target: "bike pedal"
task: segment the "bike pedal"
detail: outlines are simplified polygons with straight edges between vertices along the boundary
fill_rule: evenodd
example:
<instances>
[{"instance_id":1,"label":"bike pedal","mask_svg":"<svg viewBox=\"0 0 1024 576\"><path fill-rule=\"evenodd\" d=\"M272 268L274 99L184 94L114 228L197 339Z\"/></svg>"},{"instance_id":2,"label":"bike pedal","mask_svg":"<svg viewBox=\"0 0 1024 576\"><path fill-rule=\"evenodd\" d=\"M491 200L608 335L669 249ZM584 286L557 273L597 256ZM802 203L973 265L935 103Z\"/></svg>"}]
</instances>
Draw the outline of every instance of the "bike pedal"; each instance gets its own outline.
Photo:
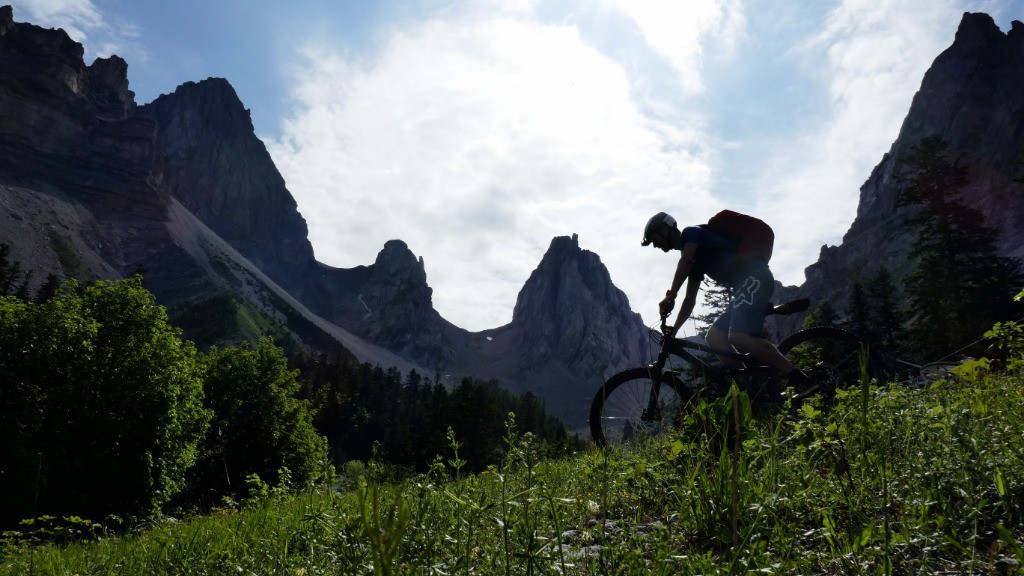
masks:
<instances>
[{"instance_id":1,"label":"bike pedal","mask_svg":"<svg viewBox=\"0 0 1024 576\"><path fill-rule=\"evenodd\" d=\"M820 385L815 383L806 388L795 393L792 398L794 400L802 400L812 395L817 392L821 389Z\"/></svg>"}]
</instances>

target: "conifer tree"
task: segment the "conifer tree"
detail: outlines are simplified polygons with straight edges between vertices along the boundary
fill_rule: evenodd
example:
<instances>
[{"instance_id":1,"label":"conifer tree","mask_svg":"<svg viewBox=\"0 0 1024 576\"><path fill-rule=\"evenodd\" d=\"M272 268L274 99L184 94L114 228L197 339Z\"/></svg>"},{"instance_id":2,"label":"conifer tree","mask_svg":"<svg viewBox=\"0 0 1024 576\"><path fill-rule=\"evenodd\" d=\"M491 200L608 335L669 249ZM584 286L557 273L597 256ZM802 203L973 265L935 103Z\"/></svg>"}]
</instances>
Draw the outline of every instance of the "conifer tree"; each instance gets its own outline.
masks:
<instances>
[{"instance_id":1,"label":"conifer tree","mask_svg":"<svg viewBox=\"0 0 1024 576\"><path fill-rule=\"evenodd\" d=\"M847 327L853 332L870 341L874 341L874 319L871 313L868 295L866 290L860 282L854 282L848 303L849 319L846 323Z\"/></svg>"},{"instance_id":2,"label":"conifer tree","mask_svg":"<svg viewBox=\"0 0 1024 576\"><path fill-rule=\"evenodd\" d=\"M917 266L904 280L909 306L909 331L919 360L938 357L954 352L978 339L994 322L1014 315L1013 295L1019 290L1022 279L1016 261L999 256L996 251L997 232L985 225L981 212L964 204L959 195L969 181L963 154L950 159L948 143L937 137L929 137L922 140L903 161L908 169L896 205L915 208L906 222L916 229L917 235L910 255L917 259Z\"/></svg>"},{"instance_id":3,"label":"conifer tree","mask_svg":"<svg viewBox=\"0 0 1024 576\"><path fill-rule=\"evenodd\" d=\"M804 328L825 327L836 327L840 322L840 316L832 304L828 301L824 301L818 306L814 308L804 320Z\"/></svg>"},{"instance_id":4,"label":"conifer tree","mask_svg":"<svg viewBox=\"0 0 1024 576\"><path fill-rule=\"evenodd\" d=\"M868 281L866 288L871 321L873 339L891 354L900 354L904 348L904 315L899 307L900 297L896 286L888 269L883 266Z\"/></svg>"},{"instance_id":5,"label":"conifer tree","mask_svg":"<svg viewBox=\"0 0 1024 576\"><path fill-rule=\"evenodd\" d=\"M702 290L702 306L709 311L704 314L694 315L694 320L698 321L697 328L698 332L702 334L706 334L708 330L716 319L722 314L726 312L730 303L731 292L729 287L705 278L704 283L704 290Z\"/></svg>"}]
</instances>

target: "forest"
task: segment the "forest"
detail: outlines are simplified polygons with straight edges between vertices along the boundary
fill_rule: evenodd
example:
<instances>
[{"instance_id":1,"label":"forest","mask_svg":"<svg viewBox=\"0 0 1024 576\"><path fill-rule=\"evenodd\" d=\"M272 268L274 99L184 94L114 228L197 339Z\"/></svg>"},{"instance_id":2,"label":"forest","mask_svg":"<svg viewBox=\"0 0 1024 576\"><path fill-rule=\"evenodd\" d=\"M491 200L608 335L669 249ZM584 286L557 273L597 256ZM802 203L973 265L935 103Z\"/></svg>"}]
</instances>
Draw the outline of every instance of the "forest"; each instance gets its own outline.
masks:
<instances>
[{"instance_id":1,"label":"forest","mask_svg":"<svg viewBox=\"0 0 1024 576\"><path fill-rule=\"evenodd\" d=\"M514 412L521 430L540 437L553 452L570 450L578 444L533 396L516 397L489 383L466 379L449 390L437 380L308 352L289 359L269 338L201 351L170 324L165 310L144 287L139 276L120 281L48 283L30 297L26 287L29 274L8 259L8 247L0 246L0 411L0 529L14 529L21 520L43 517L78 517L126 524L172 510L203 510L245 497L261 486L299 487L328 481L349 460L386 462L395 475L425 470L453 434L463 442L467 470L480 470L498 461L505 419Z\"/></svg>"}]
</instances>

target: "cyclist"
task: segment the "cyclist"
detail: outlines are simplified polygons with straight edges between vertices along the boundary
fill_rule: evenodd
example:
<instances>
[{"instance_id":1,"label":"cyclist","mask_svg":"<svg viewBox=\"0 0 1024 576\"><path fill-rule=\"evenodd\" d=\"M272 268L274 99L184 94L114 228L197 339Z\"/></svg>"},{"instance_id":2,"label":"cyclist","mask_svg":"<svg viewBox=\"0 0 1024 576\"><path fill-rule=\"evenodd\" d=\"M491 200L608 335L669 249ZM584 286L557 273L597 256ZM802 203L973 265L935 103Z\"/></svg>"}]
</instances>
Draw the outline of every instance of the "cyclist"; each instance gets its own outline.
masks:
<instances>
[{"instance_id":1,"label":"cyclist","mask_svg":"<svg viewBox=\"0 0 1024 576\"><path fill-rule=\"evenodd\" d=\"M770 298L774 290L774 277L766 262L758 257L743 261L736 254L735 246L706 228L695 226L678 229L675 219L662 211L650 218L645 228L642 246L652 245L666 252L680 249L681 255L669 289L659 305L660 314L665 317L673 310L678 293L685 281L687 285L683 301L669 335L674 335L693 312L700 287L705 275L730 288L731 300L725 312L713 322L707 333L706 343L715 348L745 352L784 375L801 396L811 393L814 387L805 373L799 370L767 339L763 329ZM725 360L735 368L739 368L738 362Z\"/></svg>"}]
</instances>

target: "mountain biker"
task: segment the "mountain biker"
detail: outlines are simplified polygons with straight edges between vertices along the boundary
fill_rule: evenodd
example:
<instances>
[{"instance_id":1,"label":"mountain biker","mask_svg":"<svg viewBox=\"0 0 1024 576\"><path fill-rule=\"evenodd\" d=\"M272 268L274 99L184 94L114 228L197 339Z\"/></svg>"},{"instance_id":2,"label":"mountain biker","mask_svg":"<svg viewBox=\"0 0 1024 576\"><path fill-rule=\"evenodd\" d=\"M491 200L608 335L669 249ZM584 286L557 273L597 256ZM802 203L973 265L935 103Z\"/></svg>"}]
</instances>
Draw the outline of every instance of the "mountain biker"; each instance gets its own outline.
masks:
<instances>
[{"instance_id":1,"label":"mountain biker","mask_svg":"<svg viewBox=\"0 0 1024 576\"><path fill-rule=\"evenodd\" d=\"M695 308L697 295L705 275L730 289L731 299L726 311L714 321L706 336L707 345L715 348L745 352L784 375L798 391L809 392L810 382L806 374L799 370L767 339L763 329L770 298L774 290L774 277L765 261L757 257L744 261L739 258L732 243L704 227L695 226L678 229L674 218L662 211L650 218L645 228L642 246L653 245L665 252L680 250L681 256L670 286L659 306L662 317L667 317L674 307L676 297L683 283L687 283L684 299L669 335L673 337ZM735 368L741 367L738 362L722 359Z\"/></svg>"}]
</instances>

